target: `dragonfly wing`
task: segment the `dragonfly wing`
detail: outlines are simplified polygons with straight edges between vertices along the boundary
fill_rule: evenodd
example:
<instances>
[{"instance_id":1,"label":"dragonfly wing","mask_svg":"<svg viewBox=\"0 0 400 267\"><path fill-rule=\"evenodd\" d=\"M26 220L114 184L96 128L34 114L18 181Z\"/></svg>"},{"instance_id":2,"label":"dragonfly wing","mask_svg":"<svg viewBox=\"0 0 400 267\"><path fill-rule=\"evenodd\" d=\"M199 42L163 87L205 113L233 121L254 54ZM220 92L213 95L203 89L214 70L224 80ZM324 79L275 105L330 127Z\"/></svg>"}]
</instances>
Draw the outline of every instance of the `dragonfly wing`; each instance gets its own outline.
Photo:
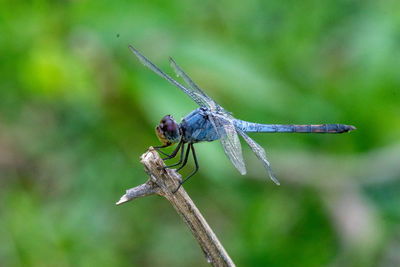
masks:
<instances>
[{"instance_id":1,"label":"dragonfly wing","mask_svg":"<svg viewBox=\"0 0 400 267\"><path fill-rule=\"evenodd\" d=\"M143 64L151 70L184 92L191 98L200 106L204 106L209 107L209 105L205 98L201 93L194 91L188 89L173 79L162 71L156 66L148 59L144 56L131 45L129 45L130 50L134 53Z\"/></svg>"},{"instance_id":2,"label":"dragonfly wing","mask_svg":"<svg viewBox=\"0 0 400 267\"><path fill-rule=\"evenodd\" d=\"M215 108L219 105L202 90L198 87L196 83L194 83L192 79L187 75L173 59L174 58L170 57L169 60L173 69L178 77L181 76L189 88L193 91L200 95L201 95L204 100L205 101L209 103L210 107Z\"/></svg>"},{"instance_id":3,"label":"dragonfly wing","mask_svg":"<svg viewBox=\"0 0 400 267\"><path fill-rule=\"evenodd\" d=\"M242 154L241 144L234 125L232 121L225 118L221 116L210 115L209 118L217 132L224 150L226 154L234 165L242 175L246 174L246 170L245 165Z\"/></svg>"},{"instance_id":4,"label":"dragonfly wing","mask_svg":"<svg viewBox=\"0 0 400 267\"><path fill-rule=\"evenodd\" d=\"M243 138L245 140L252 150L256 155L259 160L261 160L268 172L271 179L275 184L280 185L279 181L276 179L273 171L268 160L267 159L265 150L245 133L241 130L237 128L237 131Z\"/></svg>"}]
</instances>

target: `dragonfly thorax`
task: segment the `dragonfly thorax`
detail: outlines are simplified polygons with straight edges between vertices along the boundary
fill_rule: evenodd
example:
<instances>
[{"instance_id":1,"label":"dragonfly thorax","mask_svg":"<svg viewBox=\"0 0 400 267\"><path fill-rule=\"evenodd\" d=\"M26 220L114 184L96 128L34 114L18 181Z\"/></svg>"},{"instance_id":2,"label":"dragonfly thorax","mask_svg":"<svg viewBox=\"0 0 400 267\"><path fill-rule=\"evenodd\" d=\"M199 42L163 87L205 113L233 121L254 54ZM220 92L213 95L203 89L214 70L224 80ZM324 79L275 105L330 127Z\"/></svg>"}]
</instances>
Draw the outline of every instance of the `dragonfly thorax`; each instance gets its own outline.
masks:
<instances>
[{"instance_id":1,"label":"dragonfly thorax","mask_svg":"<svg viewBox=\"0 0 400 267\"><path fill-rule=\"evenodd\" d=\"M164 145L170 145L174 143L176 143L180 141L180 133L179 126L172 116L170 115L166 115L161 119L160 123L156 128L156 134L159 139L163 144Z\"/></svg>"}]
</instances>

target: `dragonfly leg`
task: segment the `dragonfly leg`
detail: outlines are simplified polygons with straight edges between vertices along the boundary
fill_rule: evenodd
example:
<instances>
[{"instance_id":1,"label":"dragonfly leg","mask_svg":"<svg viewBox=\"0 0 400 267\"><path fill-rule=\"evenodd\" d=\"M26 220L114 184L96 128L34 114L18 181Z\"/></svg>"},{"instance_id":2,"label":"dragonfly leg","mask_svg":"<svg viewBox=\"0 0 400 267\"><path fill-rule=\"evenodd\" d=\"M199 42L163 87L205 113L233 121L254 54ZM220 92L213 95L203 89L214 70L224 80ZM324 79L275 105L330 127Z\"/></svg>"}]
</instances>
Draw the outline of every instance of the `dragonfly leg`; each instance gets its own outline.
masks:
<instances>
[{"instance_id":1,"label":"dragonfly leg","mask_svg":"<svg viewBox=\"0 0 400 267\"><path fill-rule=\"evenodd\" d=\"M187 163L189 154L191 148L191 144L189 142L186 152L182 165L177 169L176 170L177 172L183 168Z\"/></svg>"},{"instance_id":2,"label":"dragonfly leg","mask_svg":"<svg viewBox=\"0 0 400 267\"><path fill-rule=\"evenodd\" d=\"M176 193L182 185L184 183L190 178L198 171L199 167L196 155L193 144L191 142L188 146L188 150L186 151L192 150L192 153L195 164L195 170L187 177L181 182L180 182L178 187L172 192L175 193Z\"/></svg>"},{"instance_id":3,"label":"dragonfly leg","mask_svg":"<svg viewBox=\"0 0 400 267\"><path fill-rule=\"evenodd\" d=\"M183 143L183 140L179 142L179 143L172 153L165 158L162 159L163 161L171 159L175 157L180 148Z\"/></svg>"},{"instance_id":4,"label":"dragonfly leg","mask_svg":"<svg viewBox=\"0 0 400 267\"><path fill-rule=\"evenodd\" d=\"M161 148L164 148L169 146L171 145L167 144L165 145L153 147L156 151L168 157L169 156L171 156L165 153L166 152L161 151Z\"/></svg>"},{"instance_id":5,"label":"dragonfly leg","mask_svg":"<svg viewBox=\"0 0 400 267\"><path fill-rule=\"evenodd\" d=\"M166 166L163 168L169 168L177 166L181 164L183 160L183 156L185 148L185 143L182 143L181 152L180 158L178 163Z\"/></svg>"}]
</instances>

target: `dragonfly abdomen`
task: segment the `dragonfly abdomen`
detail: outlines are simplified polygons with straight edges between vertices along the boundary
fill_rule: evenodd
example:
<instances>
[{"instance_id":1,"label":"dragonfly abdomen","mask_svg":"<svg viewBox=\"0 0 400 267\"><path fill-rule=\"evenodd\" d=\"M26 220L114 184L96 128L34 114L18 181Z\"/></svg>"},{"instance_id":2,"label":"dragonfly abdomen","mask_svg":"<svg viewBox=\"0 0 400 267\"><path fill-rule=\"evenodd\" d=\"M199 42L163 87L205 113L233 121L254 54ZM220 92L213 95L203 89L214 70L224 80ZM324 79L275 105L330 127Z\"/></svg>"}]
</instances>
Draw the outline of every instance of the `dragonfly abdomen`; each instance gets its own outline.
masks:
<instances>
[{"instance_id":1,"label":"dragonfly abdomen","mask_svg":"<svg viewBox=\"0 0 400 267\"><path fill-rule=\"evenodd\" d=\"M268 132L272 133L276 132L295 133L343 133L348 132L355 129L355 127L350 125L338 124L329 124L307 125L294 125L272 124L261 124L244 121L239 120L235 122L235 126L246 132Z\"/></svg>"}]
</instances>

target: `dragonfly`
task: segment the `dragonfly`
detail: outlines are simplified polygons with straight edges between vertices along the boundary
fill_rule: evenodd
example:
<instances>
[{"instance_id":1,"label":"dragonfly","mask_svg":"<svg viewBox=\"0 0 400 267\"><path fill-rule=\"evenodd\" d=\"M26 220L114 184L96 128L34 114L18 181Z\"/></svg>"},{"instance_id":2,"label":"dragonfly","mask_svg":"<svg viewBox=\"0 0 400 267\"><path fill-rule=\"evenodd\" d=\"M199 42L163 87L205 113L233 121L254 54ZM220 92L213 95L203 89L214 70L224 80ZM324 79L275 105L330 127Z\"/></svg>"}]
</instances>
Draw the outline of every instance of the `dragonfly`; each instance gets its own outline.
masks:
<instances>
[{"instance_id":1,"label":"dragonfly","mask_svg":"<svg viewBox=\"0 0 400 267\"><path fill-rule=\"evenodd\" d=\"M131 45L128 45L130 49L144 65L176 87L181 90L195 102L199 107L191 112L181 120L181 124L176 122L172 115L167 115L162 118L158 126L156 126L156 134L162 145L154 147L157 151L166 156L163 161L175 158L180 150L181 152L179 162L165 167L166 168L177 167L176 171L180 171L187 163L191 150L195 165L195 170L184 179L179 182L179 186L175 189L174 193L191 177L199 170L199 166L195 151L194 144L202 142L220 140L224 151L234 166L242 175L246 174L246 168L243 158L239 135L243 138L260 161L262 162L268 173L270 178L275 184L280 185L279 181L277 180L268 160L264 149L251 138L246 133L345 133L356 129L353 125L337 124L301 125L287 124L264 124L246 121L235 118L231 113L227 111L196 85L193 81L170 56L169 60L172 68L178 77L182 77L186 85L185 87L165 73ZM175 144L178 144L171 154L164 153L161 149ZM185 146L187 143L187 148L185 153Z\"/></svg>"}]
</instances>

